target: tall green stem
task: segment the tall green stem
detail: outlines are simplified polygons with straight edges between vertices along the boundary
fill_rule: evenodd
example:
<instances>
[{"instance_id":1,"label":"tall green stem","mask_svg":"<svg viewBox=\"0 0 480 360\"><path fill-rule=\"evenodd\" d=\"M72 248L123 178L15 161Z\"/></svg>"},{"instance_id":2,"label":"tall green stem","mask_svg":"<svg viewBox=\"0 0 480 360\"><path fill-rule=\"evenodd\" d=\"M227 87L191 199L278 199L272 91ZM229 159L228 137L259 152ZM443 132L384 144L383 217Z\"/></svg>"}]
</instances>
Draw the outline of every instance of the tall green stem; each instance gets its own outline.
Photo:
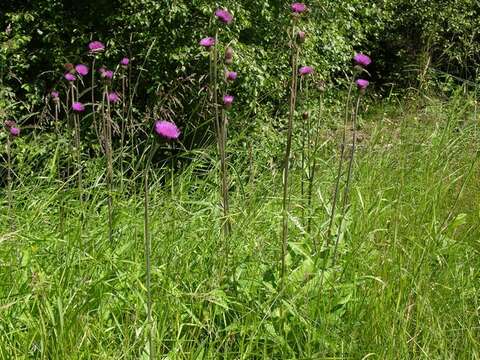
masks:
<instances>
[{"instance_id":1,"label":"tall green stem","mask_svg":"<svg viewBox=\"0 0 480 360\"><path fill-rule=\"evenodd\" d=\"M11 232L14 232L15 228L14 216L13 205L12 179L12 171L11 148L11 135L7 134L6 150L7 152L7 193L8 199L8 216L10 227Z\"/></svg>"},{"instance_id":2,"label":"tall green stem","mask_svg":"<svg viewBox=\"0 0 480 360\"><path fill-rule=\"evenodd\" d=\"M152 318L152 302L151 279L151 239L149 231L149 200L148 177L151 161L157 148L156 145L151 151L150 155L147 162L144 174L144 238L146 269L147 306L147 314L148 332L149 354L149 359L155 359L155 349L153 341L154 330Z\"/></svg>"},{"instance_id":3,"label":"tall green stem","mask_svg":"<svg viewBox=\"0 0 480 360\"><path fill-rule=\"evenodd\" d=\"M311 165L309 169L308 176L308 189L307 208L311 209L313 194L313 188L316 169L317 161L317 154L319 146L320 136L320 130L321 128L320 123L322 119L323 111L323 94L320 94L320 100L319 119L317 122L317 127L314 140L313 147L313 151L311 154ZM307 232L310 233L312 216L310 215L308 218L307 228ZM314 249L316 253L317 250L317 242L315 238L314 245Z\"/></svg>"},{"instance_id":4,"label":"tall green stem","mask_svg":"<svg viewBox=\"0 0 480 360\"><path fill-rule=\"evenodd\" d=\"M348 123L350 112L350 106L351 94L354 82L354 76L352 76L349 87L346 105L345 117L343 127L343 132L341 148L340 152L340 156L334 190L330 218L327 233L327 239L326 246L328 247L330 244L331 229L332 229L338 198L339 186L342 173L346 142L346 131Z\"/></svg>"},{"instance_id":5,"label":"tall green stem","mask_svg":"<svg viewBox=\"0 0 480 360\"><path fill-rule=\"evenodd\" d=\"M338 230L335 243L332 261L332 269L335 265L339 242L342 230L342 226L345 218L348 205L348 198L350 187L354 158L356 147L356 135L357 119L360 102L362 94L359 94L356 105L352 123L353 130L352 131L352 145L351 154L349 162L346 183L344 190L343 198L342 203L342 211Z\"/></svg>"},{"instance_id":6,"label":"tall green stem","mask_svg":"<svg viewBox=\"0 0 480 360\"><path fill-rule=\"evenodd\" d=\"M104 100L107 105L107 109L104 120L105 126L105 146L107 161L107 174L106 178L108 195L108 214L109 234L109 238L110 244L112 244L113 238L113 200L112 195L113 185L112 187L113 179L113 169L112 130L111 111L110 102L108 96L108 87L109 86L105 85L104 92Z\"/></svg>"},{"instance_id":7,"label":"tall green stem","mask_svg":"<svg viewBox=\"0 0 480 360\"><path fill-rule=\"evenodd\" d=\"M283 180L283 191L282 214L282 231L281 274L281 288L283 291L285 284L285 280L286 264L285 264L288 242L288 194L289 168L293 128L293 122L296 104L297 86L298 66L299 48L294 41L295 37L295 26L292 29L292 45L293 49L292 64L292 76L290 94L290 104L288 124L287 135L287 140L284 159Z\"/></svg>"}]
</instances>

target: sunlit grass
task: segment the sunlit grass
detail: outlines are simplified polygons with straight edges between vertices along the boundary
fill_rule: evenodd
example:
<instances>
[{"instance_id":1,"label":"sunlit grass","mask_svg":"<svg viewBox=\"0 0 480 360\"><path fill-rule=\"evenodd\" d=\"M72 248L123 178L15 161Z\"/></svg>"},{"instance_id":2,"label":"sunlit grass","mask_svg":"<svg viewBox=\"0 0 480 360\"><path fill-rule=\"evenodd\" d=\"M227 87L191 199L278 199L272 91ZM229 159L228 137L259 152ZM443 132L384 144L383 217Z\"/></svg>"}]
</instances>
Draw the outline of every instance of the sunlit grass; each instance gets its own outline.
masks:
<instances>
[{"instance_id":1,"label":"sunlit grass","mask_svg":"<svg viewBox=\"0 0 480 360\"><path fill-rule=\"evenodd\" d=\"M325 359L329 358L420 359L475 359L480 357L480 327L479 316L480 194L477 128L472 121L461 124L456 102L431 101L425 106L374 107L362 118L350 195L351 205L343 223L336 268L327 267L322 288L318 287L325 251L314 254L314 243L326 243L330 204L335 178L340 129L324 128L313 195L311 233L307 233L300 200L299 143L293 143L291 206L285 294L279 294L282 154L283 141L267 123L254 138L251 157L241 138L232 138L229 148L232 184L230 196L232 228L227 276L222 272L225 251L219 222L220 204L214 147L183 155L185 167L175 178L175 196L172 200L169 170L157 168L150 175L150 225L152 241L152 285L154 329L157 354L170 359ZM63 192L54 177L48 177L48 170L28 176L17 170L14 188L16 232L9 231L6 206L2 207L0 242L0 359L143 359L148 349L147 336L142 197L127 190L130 184L126 178L123 193L118 181L115 188L114 245L109 240L104 162L91 160L84 171L85 198L82 209L73 183ZM58 234L58 201L62 198L66 209L65 238ZM83 232L78 232L82 210L84 217Z\"/></svg>"}]
</instances>

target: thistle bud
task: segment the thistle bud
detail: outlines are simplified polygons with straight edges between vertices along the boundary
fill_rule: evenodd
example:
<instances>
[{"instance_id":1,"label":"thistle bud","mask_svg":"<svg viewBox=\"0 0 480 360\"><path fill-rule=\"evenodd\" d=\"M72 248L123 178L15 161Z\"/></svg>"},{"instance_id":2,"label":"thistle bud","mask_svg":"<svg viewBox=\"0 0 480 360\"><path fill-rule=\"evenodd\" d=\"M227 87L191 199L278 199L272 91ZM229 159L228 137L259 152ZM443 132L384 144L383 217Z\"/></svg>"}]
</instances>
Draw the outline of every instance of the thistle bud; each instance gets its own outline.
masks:
<instances>
[{"instance_id":1,"label":"thistle bud","mask_svg":"<svg viewBox=\"0 0 480 360\"><path fill-rule=\"evenodd\" d=\"M225 63L229 65L231 65L233 62L233 48L229 46L226 50L225 53Z\"/></svg>"},{"instance_id":2,"label":"thistle bud","mask_svg":"<svg viewBox=\"0 0 480 360\"><path fill-rule=\"evenodd\" d=\"M298 31L297 36L297 40L299 43L303 43L304 42L306 37L306 33L303 31Z\"/></svg>"},{"instance_id":3,"label":"thistle bud","mask_svg":"<svg viewBox=\"0 0 480 360\"><path fill-rule=\"evenodd\" d=\"M73 74L75 74L75 68L74 64L70 63L66 63L65 65L64 63L64 68L69 72Z\"/></svg>"},{"instance_id":4,"label":"thistle bud","mask_svg":"<svg viewBox=\"0 0 480 360\"><path fill-rule=\"evenodd\" d=\"M9 129L13 127L15 127L16 123L14 120L6 120L4 123L5 127Z\"/></svg>"}]
</instances>

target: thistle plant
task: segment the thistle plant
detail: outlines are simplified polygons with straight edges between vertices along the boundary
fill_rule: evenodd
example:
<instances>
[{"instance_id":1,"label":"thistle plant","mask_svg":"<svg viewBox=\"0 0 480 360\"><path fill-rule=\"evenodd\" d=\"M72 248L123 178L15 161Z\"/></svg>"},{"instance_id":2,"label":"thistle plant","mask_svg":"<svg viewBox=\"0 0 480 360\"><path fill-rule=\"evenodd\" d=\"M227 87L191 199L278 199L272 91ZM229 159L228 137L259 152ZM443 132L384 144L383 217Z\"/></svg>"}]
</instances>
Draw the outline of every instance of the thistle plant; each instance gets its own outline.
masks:
<instances>
[{"instance_id":1,"label":"thistle plant","mask_svg":"<svg viewBox=\"0 0 480 360\"><path fill-rule=\"evenodd\" d=\"M291 30L291 47L292 51L291 70L290 101L286 143L284 159L283 180L282 224L281 262L281 288L283 291L285 284L286 258L288 243L288 210L289 171L290 159L293 131L293 124L296 106L297 96L297 85L299 70L298 65L299 61L300 47L301 43L296 41L297 23L300 17L300 15L306 11L306 6L302 3L294 3L290 6L293 13L293 22ZM308 73L310 69L303 69L302 73L306 71Z\"/></svg>"},{"instance_id":2,"label":"thistle plant","mask_svg":"<svg viewBox=\"0 0 480 360\"><path fill-rule=\"evenodd\" d=\"M117 93L109 90L108 78L104 85L104 90L102 100L102 109L103 117L102 121L103 127L104 151L106 156L107 168L106 176L107 190L108 221L109 233L109 238L110 244L112 244L113 238L113 164L113 157L112 134L112 124L111 105L120 101L120 98ZM106 70L104 74L108 71Z\"/></svg>"},{"instance_id":3,"label":"thistle plant","mask_svg":"<svg viewBox=\"0 0 480 360\"><path fill-rule=\"evenodd\" d=\"M306 121L309 123L308 128L313 130L313 140L308 142L310 147L310 142L312 145L312 149L310 149L308 165L308 172L307 179L308 183L307 204L307 208L312 211L313 190L315 179L317 163L317 154L320 147L320 140L321 122L323 118L323 112L324 108L323 99L323 95L325 90L325 86L324 82L320 80L317 84L317 89L319 93L319 111L317 120L316 124L316 128L312 128L311 121L311 116L307 111L307 117ZM311 230L312 214L309 214L307 225L307 231L309 234ZM314 244L314 250L317 251L317 242L315 239Z\"/></svg>"},{"instance_id":4,"label":"thistle plant","mask_svg":"<svg viewBox=\"0 0 480 360\"><path fill-rule=\"evenodd\" d=\"M152 315L152 307L153 303L152 299L151 282L151 238L149 230L149 196L148 177L153 156L158 148L158 144L155 144L150 152L144 172L144 238L145 254L146 276L147 300L147 317L148 329L149 359L155 359L155 347L153 341L154 329ZM168 141L172 142L178 140L181 134L180 130L175 123L163 120L157 120L154 125L154 132L164 141Z\"/></svg>"},{"instance_id":5,"label":"thistle plant","mask_svg":"<svg viewBox=\"0 0 480 360\"><path fill-rule=\"evenodd\" d=\"M222 68L219 55L218 44L218 28L214 37L208 37L201 39L199 44L210 51L210 68L209 72L210 88L210 100L214 107L215 123L217 145L220 158L220 192L222 200L222 210L223 214L222 221L222 230L224 238L228 237L231 231L231 225L229 216L228 168L226 151L227 135L227 123L228 125L227 113L232 107L234 100L234 96L226 93L229 84L237 79L237 72L227 69L233 62L233 50L229 45L225 52L223 72L225 73L223 85L219 80L219 72ZM225 9L216 9L214 16L223 24L230 24L233 20L233 15ZM222 90L225 91L223 98L223 105L220 111L219 94ZM226 258L228 258L228 250L226 250L227 254Z\"/></svg>"},{"instance_id":6,"label":"thistle plant","mask_svg":"<svg viewBox=\"0 0 480 360\"><path fill-rule=\"evenodd\" d=\"M345 155L347 129L348 123L351 117L351 98L352 90L355 84L355 76L357 72L361 71L371 63L371 59L366 55L360 53L356 53L353 59L355 63L354 71L351 79L349 82L349 86L346 103L345 112L345 116L343 126L342 140L341 145L337 173L336 177L330 216L327 232L327 241L326 246L328 247L330 243L331 231L333 226L338 198L340 183L342 175Z\"/></svg>"},{"instance_id":7,"label":"thistle plant","mask_svg":"<svg viewBox=\"0 0 480 360\"><path fill-rule=\"evenodd\" d=\"M349 193L352 175L355 151L356 149L356 143L357 125L358 113L361 99L369 85L369 81L364 79L359 79L354 82L357 86L359 93L357 99L355 109L352 118L352 142L351 153L349 161L346 181L343 194L341 215L334 248L332 260L332 267L336 266L335 265L339 242L340 238L341 230L348 206Z\"/></svg>"}]
</instances>

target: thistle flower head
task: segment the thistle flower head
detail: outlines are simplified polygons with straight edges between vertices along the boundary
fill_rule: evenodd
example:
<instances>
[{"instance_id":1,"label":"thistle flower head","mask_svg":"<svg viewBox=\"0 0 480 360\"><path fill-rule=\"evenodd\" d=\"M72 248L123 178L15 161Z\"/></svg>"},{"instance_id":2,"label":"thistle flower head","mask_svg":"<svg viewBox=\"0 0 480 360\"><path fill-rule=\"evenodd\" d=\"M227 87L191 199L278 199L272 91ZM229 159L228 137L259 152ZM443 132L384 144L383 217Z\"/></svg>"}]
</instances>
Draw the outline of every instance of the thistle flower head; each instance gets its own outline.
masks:
<instances>
[{"instance_id":1,"label":"thistle flower head","mask_svg":"<svg viewBox=\"0 0 480 360\"><path fill-rule=\"evenodd\" d=\"M234 100L234 96L228 94L223 96L223 101L225 108L230 109L232 106Z\"/></svg>"},{"instance_id":2,"label":"thistle flower head","mask_svg":"<svg viewBox=\"0 0 480 360\"><path fill-rule=\"evenodd\" d=\"M370 57L364 54L360 53L356 53L353 58L356 65L359 65L363 67L366 67L371 64L372 61Z\"/></svg>"},{"instance_id":3,"label":"thistle flower head","mask_svg":"<svg viewBox=\"0 0 480 360\"><path fill-rule=\"evenodd\" d=\"M228 12L227 10L222 9L218 9L215 11L215 15L218 19L220 21L226 24L230 24L233 20L233 15Z\"/></svg>"},{"instance_id":4,"label":"thistle flower head","mask_svg":"<svg viewBox=\"0 0 480 360\"><path fill-rule=\"evenodd\" d=\"M233 62L233 48L229 46L229 47L226 48L224 57L225 59L225 63L229 65L231 65Z\"/></svg>"},{"instance_id":5,"label":"thistle flower head","mask_svg":"<svg viewBox=\"0 0 480 360\"><path fill-rule=\"evenodd\" d=\"M74 102L72 105L72 110L76 112L83 112L85 109L85 105L80 102Z\"/></svg>"},{"instance_id":6,"label":"thistle flower head","mask_svg":"<svg viewBox=\"0 0 480 360\"><path fill-rule=\"evenodd\" d=\"M59 100L59 92L58 92L54 90L50 93L50 95L52 99L52 100L57 101Z\"/></svg>"},{"instance_id":7,"label":"thistle flower head","mask_svg":"<svg viewBox=\"0 0 480 360\"><path fill-rule=\"evenodd\" d=\"M303 31L298 31L297 35L297 39L299 43L303 43L304 42L306 37L306 33Z\"/></svg>"},{"instance_id":8,"label":"thistle flower head","mask_svg":"<svg viewBox=\"0 0 480 360\"><path fill-rule=\"evenodd\" d=\"M155 123L154 129L157 134L162 137L169 140L177 140L180 136L181 133L179 129L176 125L175 123L169 121L163 120L157 120Z\"/></svg>"},{"instance_id":9,"label":"thistle flower head","mask_svg":"<svg viewBox=\"0 0 480 360\"><path fill-rule=\"evenodd\" d=\"M88 44L88 48L90 53L99 53L104 51L105 50L105 46L102 42L98 41L93 41Z\"/></svg>"},{"instance_id":10,"label":"thistle flower head","mask_svg":"<svg viewBox=\"0 0 480 360\"><path fill-rule=\"evenodd\" d=\"M199 43L202 46L208 49L214 45L215 45L215 39L212 37L207 37L202 39L201 39Z\"/></svg>"},{"instance_id":11,"label":"thistle flower head","mask_svg":"<svg viewBox=\"0 0 480 360\"><path fill-rule=\"evenodd\" d=\"M4 123L5 127L9 129L12 127L15 127L16 126L16 122L13 120L6 120Z\"/></svg>"},{"instance_id":12,"label":"thistle flower head","mask_svg":"<svg viewBox=\"0 0 480 360\"><path fill-rule=\"evenodd\" d=\"M72 74L69 72L68 72L64 74L64 78L68 81L74 81L76 80L76 76Z\"/></svg>"},{"instance_id":13,"label":"thistle flower head","mask_svg":"<svg viewBox=\"0 0 480 360\"><path fill-rule=\"evenodd\" d=\"M357 86L360 90L365 90L369 85L369 81L364 79L359 79L355 81Z\"/></svg>"},{"instance_id":14,"label":"thistle flower head","mask_svg":"<svg viewBox=\"0 0 480 360\"><path fill-rule=\"evenodd\" d=\"M65 62L64 67L66 70L66 71L70 72L75 73L75 68L74 64L70 63L66 63Z\"/></svg>"},{"instance_id":15,"label":"thistle flower head","mask_svg":"<svg viewBox=\"0 0 480 360\"><path fill-rule=\"evenodd\" d=\"M108 96L107 97L109 102L112 103L118 103L116 102L120 101L120 97L118 93L116 92L109 92Z\"/></svg>"},{"instance_id":16,"label":"thistle flower head","mask_svg":"<svg viewBox=\"0 0 480 360\"><path fill-rule=\"evenodd\" d=\"M232 81L236 80L238 75L237 72L233 71L227 71L226 74L226 79L230 81Z\"/></svg>"},{"instance_id":17,"label":"thistle flower head","mask_svg":"<svg viewBox=\"0 0 480 360\"><path fill-rule=\"evenodd\" d=\"M299 74L302 76L312 74L314 70L313 67L309 66L304 66L299 68Z\"/></svg>"},{"instance_id":18,"label":"thistle flower head","mask_svg":"<svg viewBox=\"0 0 480 360\"><path fill-rule=\"evenodd\" d=\"M124 67L127 67L129 65L130 61L130 59L126 57L122 58L120 61L120 65Z\"/></svg>"},{"instance_id":19,"label":"thistle flower head","mask_svg":"<svg viewBox=\"0 0 480 360\"><path fill-rule=\"evenodd\" d=\"M10 132L11 136L16 137L20 135L20 128L19 128L15 126L14 126L10 128Z\"/></svg>"},{"instance_id":20,"label":"thistle flower head","mask_svg":"<svg viewBox=\"0 0 480 360\"><path fill-rule=\"evenodd\" d=\"M297 13L302 13L306 11L307 9L306 5L303 3L297 2L295 2L291 4L291 8L292 12Z\"/></svg>"},{"instance_id":21,"label":"thistle flower head","mask_svg":"<svg viewBox=\"0 0 480 360\"><path fill-rule=\"evenodd\" d=\"M99 71L101 74L101 78L104 79L111 80L113 78L114 74L112 70L107 70L107 69L103 67L99 69Z\"/></svg>"},{"instance_id":22,"label":"thistle flower head","mask_svg":"<svg viewBox=\"0 0 480 360\"><path fill-rule=\"evenodd\" d=\"M83 64L79 64L75 66L75 68L76 72L80 75L83 76L87 75L89 72L89 67Z\"/></svg>"}]
</instances>

